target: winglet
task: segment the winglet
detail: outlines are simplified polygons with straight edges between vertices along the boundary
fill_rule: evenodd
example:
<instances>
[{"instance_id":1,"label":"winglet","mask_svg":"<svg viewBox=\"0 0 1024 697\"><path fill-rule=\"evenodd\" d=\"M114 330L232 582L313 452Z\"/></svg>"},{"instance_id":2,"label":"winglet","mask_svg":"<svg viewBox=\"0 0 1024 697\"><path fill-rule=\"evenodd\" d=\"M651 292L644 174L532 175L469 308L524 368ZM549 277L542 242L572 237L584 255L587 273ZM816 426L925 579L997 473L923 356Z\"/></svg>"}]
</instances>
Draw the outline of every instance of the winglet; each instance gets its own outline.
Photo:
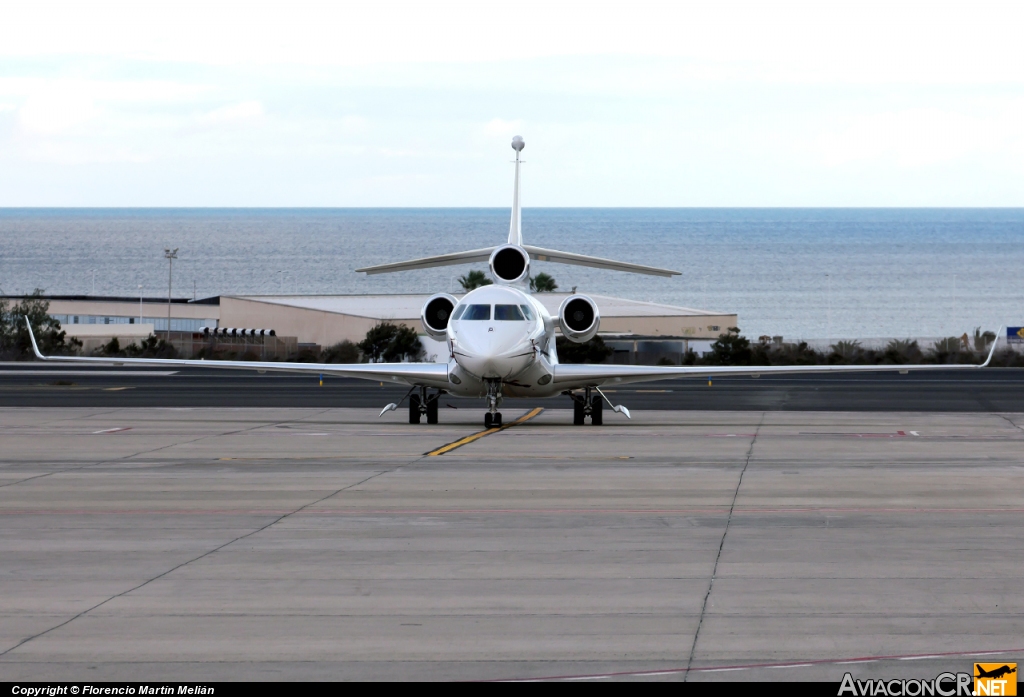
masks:
<instances>
[{"instance_id":1,"label":"winglet","mask_svg":"<svg viewBox=\"0 0 1024 697\"><path fill-rule=\"evenodd\" d=\"M1001 326L997 332L992 347L988 356L985 362L977 367L983 368L988 366L994 355L999 339L1003 332L1006 326Z\"/></svg>"},{"instance_id":2,"label":"winglet","mask_svg":"<svg viewBox=\"0 0 1024 697\"><path fill-rule=\"evenodd\" d=\"M35 356L40 360L47 360L47 357L42 354L39 349L28 317L25 315L25 319L31 343Z\"/></svg>"}]
</instances>

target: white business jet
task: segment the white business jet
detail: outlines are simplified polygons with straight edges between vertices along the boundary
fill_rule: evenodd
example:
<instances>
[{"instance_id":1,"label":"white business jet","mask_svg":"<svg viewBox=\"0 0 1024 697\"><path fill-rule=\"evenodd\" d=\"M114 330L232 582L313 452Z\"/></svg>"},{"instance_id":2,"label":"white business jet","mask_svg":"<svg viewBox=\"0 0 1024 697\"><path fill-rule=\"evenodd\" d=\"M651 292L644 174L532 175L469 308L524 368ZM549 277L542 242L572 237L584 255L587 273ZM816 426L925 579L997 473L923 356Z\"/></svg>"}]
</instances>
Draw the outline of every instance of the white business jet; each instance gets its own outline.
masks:
<instances>
[{"instance_id":1,"label":"white business jet","mask_svg":"<svg viewBox=\"0 0 1024 697\"><path fill-rule=\"evenodd\" d=\"M601 425L606 401L612 410L630 419L628 408L610 403L601 386L685 377L748 376L801 373L973 369L989 365L997 342L983 365L807 366L770 366L748 367L585 365L559 363L556 350L556 329L573 342L586 342L597 334L601 320L598 305L587 295L574 294L564 300L554 318L529 292L530 260L570 264L667 277L681 272L524 245L520 217L520 155L526 143L516 135L511 144L516 153L514 187L510 229L507 243L503 245L358 269L368 275L487 261L494 283L471 291L459 299L443 292L428 298L421 311L421 321L428 336L446 342L450 353L448 363L328 364L42 356L29 327L34 352L40 360L64 362L218 368L322 374L410 385L410 390L399 402L386 405L380 416L408 401L409 423L419 423L423 415L431 425L438 422L438 398L445 393L459 397L485 397L489 406L484 418L485 428L502 427L501 403L504 397L543 398L564 394L572 399L575 425L583 425L588 417L593 425Z\"/></svg>"}]
</instances>

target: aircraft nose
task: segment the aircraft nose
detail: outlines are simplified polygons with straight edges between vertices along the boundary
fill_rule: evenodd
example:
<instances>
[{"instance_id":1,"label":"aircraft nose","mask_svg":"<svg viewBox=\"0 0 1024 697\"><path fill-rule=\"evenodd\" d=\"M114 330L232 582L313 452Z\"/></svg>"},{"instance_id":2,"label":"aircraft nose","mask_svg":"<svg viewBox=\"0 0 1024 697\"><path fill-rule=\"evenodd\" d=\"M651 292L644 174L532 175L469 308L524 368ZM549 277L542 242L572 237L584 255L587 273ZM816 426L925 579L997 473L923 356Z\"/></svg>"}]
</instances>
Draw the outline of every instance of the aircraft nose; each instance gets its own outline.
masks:
<instances>
[{"instance_id":1,"label":"aircraft nose","mask_svg":"<svg viewBox=\"0 0 1024 697\"><path fill-rule=\"evenodd\" d=\"M530 365L533 355L528 344L524 345L520 337L506 337L497 332L488 332L480 341L474 342L472 346L465 346L465 351L462 356L457 355L456 360L472 373L480 377L489 378L509 378L521 372Z\"/></svg>"}]
</instances>

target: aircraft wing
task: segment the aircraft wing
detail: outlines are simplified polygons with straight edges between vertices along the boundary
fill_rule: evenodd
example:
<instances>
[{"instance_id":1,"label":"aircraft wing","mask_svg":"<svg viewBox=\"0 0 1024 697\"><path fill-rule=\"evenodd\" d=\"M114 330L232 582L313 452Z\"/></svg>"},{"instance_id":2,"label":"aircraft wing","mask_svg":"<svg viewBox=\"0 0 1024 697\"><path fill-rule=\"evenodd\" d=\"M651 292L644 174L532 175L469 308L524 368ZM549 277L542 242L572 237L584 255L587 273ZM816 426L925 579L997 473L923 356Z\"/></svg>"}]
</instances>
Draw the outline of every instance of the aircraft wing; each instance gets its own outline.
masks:
<instances>
[{"instance_id":1,"label":"aircraft wing","mask_svg":"<svg viewBox=\"0 0 1024 697\"><path fill-rule=\"evenodd\" d=\"M668 277L675 275L681 275L681 272L662 268L624 262L560 251L541 248L529 245L523 245L523 249L527 251L532 259L540 261L554 262L627 272Z\"/></svg>"},{"instance_id":2,"label":"aircraft wing","mask_svg":"<svg viewBox=\"0 0 1024 697\"><path fill-rule=\"evenodd\" d=\"M988 366L996 349L997 339L993 345L985 362L981 364L914 364L892 365L818 365L796 366L646 366L591 364L559 364L554 366L553 384L564 385L566 390L582 387L632 383L690 377L711 378L725 376L751 376L820 373L906 372L912 371L976 369Z\"/></svg>"},{"instance_id":3,"label":"aircraft wing","mask_svg":"<svg viewBox=\"0 0 1024 697\"><path fill-rule=\"evenodd\" d=\"M421 269L450 265L481 262L487 262L496 247L490 247L481 249L472 250L411 260L407 261L384 264L356 269L356 272L363 272L369 275Z\"/></svg>"},{"instance_id":4,"label":"aircraft wing","mask_svg":"<svg viewBox=\"0 0 1024 697\"><path fill-rule=\"evenodd\" d=\"M156 367L187 368L192 367L247 370L254 370L260 372L281 372L330 375L341 377L348 377L408 385L423 385L441 388L449 386L448 365L436 363L391 363L345 364L291 363L282 362L202 360L63 356L45 356L40 351L30 325L26 319L32 347L36 357L43 361L81 364L106 365L138 365Z\"/></svg>"}]
</instances>

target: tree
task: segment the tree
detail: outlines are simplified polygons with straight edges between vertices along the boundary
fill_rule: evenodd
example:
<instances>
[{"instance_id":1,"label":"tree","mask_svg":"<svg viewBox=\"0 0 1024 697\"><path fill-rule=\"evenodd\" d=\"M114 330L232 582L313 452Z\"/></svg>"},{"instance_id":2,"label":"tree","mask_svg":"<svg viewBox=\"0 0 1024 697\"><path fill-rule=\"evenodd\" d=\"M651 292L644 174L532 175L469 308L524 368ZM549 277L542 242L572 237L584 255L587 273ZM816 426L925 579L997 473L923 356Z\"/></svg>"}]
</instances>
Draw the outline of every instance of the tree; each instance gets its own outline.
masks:
<instances>
[{"instance_id":1,"label":"tree","mask_svg":"<svg viewBox=\"0 0 1024 697\"><path fill-rule=\"evenodd\" d=\"M386 321L382 321L370 329L367 333L365 339L356 345L361 352L373 362L399 362L404 360L413 361L421 360L423 353L423 349L416 331L404 325L396 325Z\"/></svg>"},{"instance_id":2,"label":"tree","mask_svg":"<svg viewBox=\"0 0 1024 697\"><path fill-rule=\"evenodd\" d=\"M831 346L832 352L845 359L851 359L855 357L863 350L860 342L855 340L841 340Z\"/></svg>"},{"instance_id":3,"label":"tree","mask_svg":"<svg viewBox=\"0 0 1024 697\"><path fill-rule=\"evenodd\" d=\"M974 331L974 347L976 351L984 351L988 349L990 345L996 338L996 333L989 331L985 331L983 334L980 327L976 327Z\"/></svg>"},{"instance_id":4,"label":"tree","mask_svg":"<svg viewBox=\"0 0 1024 697\"><path fill-rule=\"evenodd\" d=\"M721 334L717 340L711 345L712 352L707 358L707 362L711 364L740 366L750 365L753 355L748 339L739 334L740 330L738 327L730 327L727 334Z\"/></svg>"},{"instance_id":5,"label":"tree","mask_svg":"<svg viewBox=\"0 0 1024 697\"><path fill-rule=\"evenodd\" d=\"M530 290L537 292L554 292L558 287L553 277L545 273L540 273L530 279Z\"/></svg>"},{"instance_id":6,"label":"tree","mask_svg":"<svg viewBox=\"0 0 1024 697\"><path fill-rule=\"evenodd\" d=\"M613 354L614 350L606 344L600 336L595 336L587 342L578 343L561 336L556 338L556 349L560 362L577 364L584 363L602 363Z\"/></svg>"},{"instance_id":7,"label":"tree","mask_svg":"<svg viewBox=\"0 0 1024 697\"><path fill-rule=\"evenodd\" d=\"M63 354L77 351L83 344L77 339L67 337L59 322L48 314L49 302L42 298L43 291L37 288L32 295L11 306L4 300L0 300L0 354L9 358L23 358L33 355L28 331L25 324L25 316L29 318L35 337L41 351L46 354Z\"/></svg>"},{"instance_id":8,"label":"tree","mask_svg":"<svg viewBox=\"0 0 1024 697\"><path fill-rule=\"evenodd\" d=\"M492 284L492 281L486 277L482 271L474 270L469 272L465 275L460 277L459 281L463 289L468 292L479 287Z\"/></svg>"},{"instance_id":9,"label":"tree","mask_svg":"<svg viewBox=\"0 0 1024 697\"><path fill-rule=\"evenodd\" d=\"M358 346L349 340L345 340L328 347L323 350L321 358L322 362L327 363L343 363L345 364L361 362L361 355Z\"/></svg>"}]
</instances>

